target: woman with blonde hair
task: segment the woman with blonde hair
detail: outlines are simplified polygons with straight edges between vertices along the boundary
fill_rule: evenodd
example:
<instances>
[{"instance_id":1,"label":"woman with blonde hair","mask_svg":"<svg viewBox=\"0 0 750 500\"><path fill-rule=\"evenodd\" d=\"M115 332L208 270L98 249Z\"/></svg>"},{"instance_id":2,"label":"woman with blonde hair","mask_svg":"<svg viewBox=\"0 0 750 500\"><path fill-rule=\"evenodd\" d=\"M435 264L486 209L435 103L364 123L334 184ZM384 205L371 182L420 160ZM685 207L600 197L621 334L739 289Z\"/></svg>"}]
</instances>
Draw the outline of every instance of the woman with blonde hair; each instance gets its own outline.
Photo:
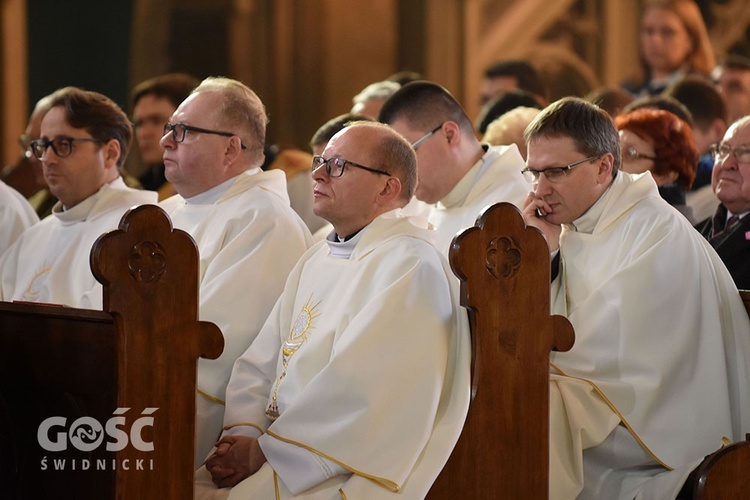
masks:
<instances>
[{"instance_id":1,"label":"woman with blonde hair","mask_svg":"<svg viewBox=\"0 0 750 500\"><path fill-rule=\"evenodd\" d=\"M622 86L637 97L661 93L667 86L688 74L695 73L709 75L715 65L715 58L705 24L699 8L693 0L647 0L641 20L640 39L640 53L641 65L640 70L631 81Z\"/></svg>"}]
</instances>

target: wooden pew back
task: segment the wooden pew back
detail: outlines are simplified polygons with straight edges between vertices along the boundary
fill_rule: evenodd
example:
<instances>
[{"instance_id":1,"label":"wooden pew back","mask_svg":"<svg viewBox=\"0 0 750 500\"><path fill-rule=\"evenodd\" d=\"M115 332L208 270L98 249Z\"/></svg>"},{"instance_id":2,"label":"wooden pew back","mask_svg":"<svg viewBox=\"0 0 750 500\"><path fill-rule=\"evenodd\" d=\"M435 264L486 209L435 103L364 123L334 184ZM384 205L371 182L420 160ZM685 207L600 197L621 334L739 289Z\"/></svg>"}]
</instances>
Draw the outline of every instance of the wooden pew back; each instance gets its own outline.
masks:
<instances>
[{"instance_id":1,"label":"wooden pew back","mask_svg":"<svg viewBox=\"0 0 750 500\"><path fill-rule=\"evenodd\" d=\"M104 312L25 304L0 304L0 421L7 428L0 437L10 445L1 451L2 463L9 466L0 488L13 493L3 498L59 498L176 499L193 498L193 480L196 364L198 356L217 358L223 348L223 339L216 325L198 321L198 248L187 233L173 229L167 215L157 206L143 206L130 210L120 222L120 229L101 236L91 251L92 272L104 287ZM60 450L55 449L62 440L66 443Z\"/></svg>"},{"instance_id":2,"label":"wooden pew back","mask_svg":"<svg viewBox=\"0 0 750 500\"><path fill-rule=\"evenodd\" d=\"M462 434L449 460L428 495L428 499L497 498L505 493L510 497L520 499L546 499L548 487L549 354L552 349L567 350L573 345L573 330L566 318L550 315L550 258L547 245L539 230L526 227L520 212L512 204L500 203L489 208L480 216L475 227L466 230L454 239L450 253L451 268L461 281L461 302L469 311L472 334L472 400Z\"/></svg>"}]
</instances>

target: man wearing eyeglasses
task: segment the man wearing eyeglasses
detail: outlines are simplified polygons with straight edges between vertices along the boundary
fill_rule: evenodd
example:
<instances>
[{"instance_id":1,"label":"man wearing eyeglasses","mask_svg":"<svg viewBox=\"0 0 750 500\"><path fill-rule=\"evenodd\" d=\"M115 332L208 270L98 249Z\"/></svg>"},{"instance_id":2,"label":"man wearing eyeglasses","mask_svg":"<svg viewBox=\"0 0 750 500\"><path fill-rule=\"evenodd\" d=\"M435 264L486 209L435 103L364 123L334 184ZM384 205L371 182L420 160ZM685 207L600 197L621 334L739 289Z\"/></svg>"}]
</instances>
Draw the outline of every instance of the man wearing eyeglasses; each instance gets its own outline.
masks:
<instances>
[{"instance_id":1,"label":"man wearing eyeglasses","mask_svg":"<svg viewBox=\"0 0 750 500\"><path fill-rule=\"evenodd\" d=\"M410 141L417 153L419 181L415 193L416 198L433 206L427 218L438 230L437 246L446 256L453 237L463 229L473 226L483 209L492 204L503 201L509 202L521 207L528 190L519 172L523 165L523 159L515 145L490 147L479 143L469 119L461 106L446 89L432 82L418 81L407 84L390 97L381 110L379 121L388 124Z\"/></svg>"},{"instance_id":2,"label":"man wearing eyeglasses","mask_svg":"<svg viewBox=\"0 0 750 500\"><path fill-rule=\"evenodd\" d=\"M115 103L101 94L67 86L51 94L41 125L41 137L30 144L30 151L41 161L45 180L51 193L59 200L48 217L30 228L4 253L0 262L1 289L0 299L64 304L73 307L100 309L102 305L102 288L92 275L89 264L89 253L94 242L103 233L117 228L122 215L132 206L156 202L156 193L129 189L123 181L119 173L131 143L132 128L127 117Z\"/></svg>"},{"instance_id":3,"label":"man wearing eyeglasses","mask_svg":"<svg viewBox=\"0 0 750 500\"><path fill-rule=\"evenodd\" d=\"M187 231L195 240L200 250L200 319L214 322L223 332L225 346L222 355L216 360L199 359L196 434L196 467L203 461L221 431L225 388L234 362L253 340L282 290L287 276L298 259L313 242L307 226L290 207L284 174L280 171L261 171L267 119L263 104L253 91L240 82L225 78L207 78L181 103L165 126L161 140L166 179L171 182L178 194L160 203L177 228Z\"/></svg>"},{"instance_id":4,"label":"man wearing eyeglasses","mask_svg":"<svg viewBox=\"0 0 750 500\"><path fill-rule=\"evenodd\" d=\"M712 173L712 189L721 202L714 216L696 226L716 250L731 274L738 288L743 289L750 289L750 218L748 214L750 210L750 116L739 119L728 129L721 143L714 145L712 149L716 161Z\"/></svg>"},{"instance_id":5,"label":"man wearing eyeglasses","mask_svg":"<svg viewBox=\"0 0 750 500\"><path fill-rule=\"evenodd\" d=\"M620 149L617 129L605 111L580 99L567 98L550 105L527 127L528 163L524 173L533 186L522 212L528 224L541 229L561 266L551 285L553 313L567 316L575 329L575 344L569 352L551 352L550 399L550 498L674 498L694 466L721 445L722 436L742 440L750 425L750 391L746 374L750 349L750 323L731 277L717 255L681 214L664 202L650 173L630 174L620 171Z\"/></svg>"},{"instance_id":6,"label":"man wearing eyeglasses","mask_svg":"<svg viewBox=\"0 0 750 500\"><path fill-rule=\"evenodd\" d=\"M371 499L399 497L422 499L444 464L459 435L468 408L470 349L465 311L454 301L446 259L431 245L432 232L422 220L406 216L402 209L411 199L416 181L416 159L408 142L383 123L355 122L334 136L312 164L316 213L332 223L334 230L302 257L291 274L279 301L258 336L235 365L227 392L226 427L215 452L197 473L196 498L291 498L304 492L305 498L348 498Z\"/></svg>"},{"instance_id":7,"label":"man wearing eyeglasses","mask_svg":"<svg viewBox=\"0 0 750 500\"><path fill-rule=\"evenodd\" d=\"M160 200L175 194L174 189L166 182L162 158L163 150L160 144L164 126L181 102L187 98L192 90L198 85L199 81L191 75L183 73L168 73L151 78L140 83L134 88L131 95L132 111L132 117L136 141L143 167L137 170L138 180L145 189L159 191Z\"/></svg>"}]
</instances>

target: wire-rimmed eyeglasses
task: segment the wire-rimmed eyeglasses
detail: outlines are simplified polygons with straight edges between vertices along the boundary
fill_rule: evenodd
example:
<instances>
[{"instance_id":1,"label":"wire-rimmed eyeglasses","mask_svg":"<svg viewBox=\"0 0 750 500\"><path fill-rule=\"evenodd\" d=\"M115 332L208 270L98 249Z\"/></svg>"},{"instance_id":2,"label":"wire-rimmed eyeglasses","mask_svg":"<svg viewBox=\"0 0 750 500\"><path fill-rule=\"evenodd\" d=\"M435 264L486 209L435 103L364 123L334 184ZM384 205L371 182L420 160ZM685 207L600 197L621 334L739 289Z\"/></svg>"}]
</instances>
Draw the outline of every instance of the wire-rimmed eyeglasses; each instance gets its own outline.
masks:
<instances>
[{"instance_id":1,"label":"wire-rimmed eyeglasses","mask_svg":"<svg viewBox=\"0 0 750 500\"><path fill-rule=\"evenodd\" d=\"M429 132L411 144L412 148L415 150L426 140L437 132L437 131L441 129L445 122L441 122L439 125Z\"/></svg>"},{"instance_id":2,"label":"wire-rimmed eyeglasses","mask_svg":"<svg viewBox=\"0 0 750 500\"><path fill-rule=\"evenodd\" d=\"M238 136L236 134L229 132L210 130L192 126L181 123L165 123L163 131L163 135L166 135L171 132L173 141L176 143L180 143L184 141L187 131L190 131L200 133L211 134L228 137ZM241 140L240 144L243 150L248 149Z\"/></svg>"},{"instance_id":3,"label":"wire-rimmed eyeglasses","mask_svg":"<svg viewBox=\"0 0 750 500\"><path fill-rule=\"evenodd\" d=\"M59 137L51 140L45 140L43 139L32 141L29 145L30 150L37 159L42 160L43 157L48 147L52 147L55 155L61 158L67 157L71 155L73 150L74 141L85 142L101 142L101 140L96 138L83 138Z\"/></svg>"},{"instance_id":4,"label":"wire-rimmed eyeglasses","mask_svg":"<svg viewBox=\"0 0 750 500\"><path fill-rule=\"evenodd\" d=\"M729 155L733 153L736 160L740 163L746 164L750 163L750 145L742 145L734 147L726 143L719 144L713 144L711 147L711 153L716 162L726 159Z\"/></svg>"},{"instance_id":5,"label":"wire-rimmed eyeglasses","mask_svg":"<svg viewBox=\"0 0 750 500\"><path fill-rule=\"evenodd\" d=\"M372 168L338 157L334 157L327 159L320 155L313 156L312 171L315 171L322 166L325 165L326 174L330 177L341 177L346 166L350 165L373 173L390 176L391 174L385 171Z\"/></svg>"},{"instance_id":6,"label":"wire-rimmed eyeglasses","mask_svg":"<svg viewBox=\"0 0 750 500\"><path fill-rule=\"evenodd\" d=\"M565 178L567 172L573 168L580 165L598 158L603 155L597 154L562 167L556 167L539 170L531 169L527 166L521 172L528 183L537 183L539 180L541 175L544 174L547 180L554 183L559 182Z\"/></svg>"}]
</instances>

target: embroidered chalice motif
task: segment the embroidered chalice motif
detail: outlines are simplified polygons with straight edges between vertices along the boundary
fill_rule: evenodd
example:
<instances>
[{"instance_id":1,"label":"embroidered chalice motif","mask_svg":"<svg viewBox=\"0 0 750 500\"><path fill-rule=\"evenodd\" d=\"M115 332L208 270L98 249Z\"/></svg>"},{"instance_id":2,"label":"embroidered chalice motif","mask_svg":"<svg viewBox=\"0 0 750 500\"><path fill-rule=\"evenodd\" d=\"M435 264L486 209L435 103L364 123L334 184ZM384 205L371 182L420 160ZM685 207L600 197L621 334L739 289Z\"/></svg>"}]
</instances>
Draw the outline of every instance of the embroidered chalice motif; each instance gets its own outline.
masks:
<instances>
[{"instance_id":1,"label":"embroidered chalice motif","mask_svg":"<svg viewBox=\"0 0 750 500\"><path fill-rule=\"evenodd\" d=\"M318 315L315 310L319 304L319 302L311 306L310 301L312 297L310 298L297 316L289 334L282 346L282 372L275 384L270 404L265 413L272 419L278 418L280 414L278 409L277 398L279 386L281 382L286 376L287 370L292 357L303 344L307 340L308 334L313 327L313 323Z\"/></svg>"}]
</instances>

